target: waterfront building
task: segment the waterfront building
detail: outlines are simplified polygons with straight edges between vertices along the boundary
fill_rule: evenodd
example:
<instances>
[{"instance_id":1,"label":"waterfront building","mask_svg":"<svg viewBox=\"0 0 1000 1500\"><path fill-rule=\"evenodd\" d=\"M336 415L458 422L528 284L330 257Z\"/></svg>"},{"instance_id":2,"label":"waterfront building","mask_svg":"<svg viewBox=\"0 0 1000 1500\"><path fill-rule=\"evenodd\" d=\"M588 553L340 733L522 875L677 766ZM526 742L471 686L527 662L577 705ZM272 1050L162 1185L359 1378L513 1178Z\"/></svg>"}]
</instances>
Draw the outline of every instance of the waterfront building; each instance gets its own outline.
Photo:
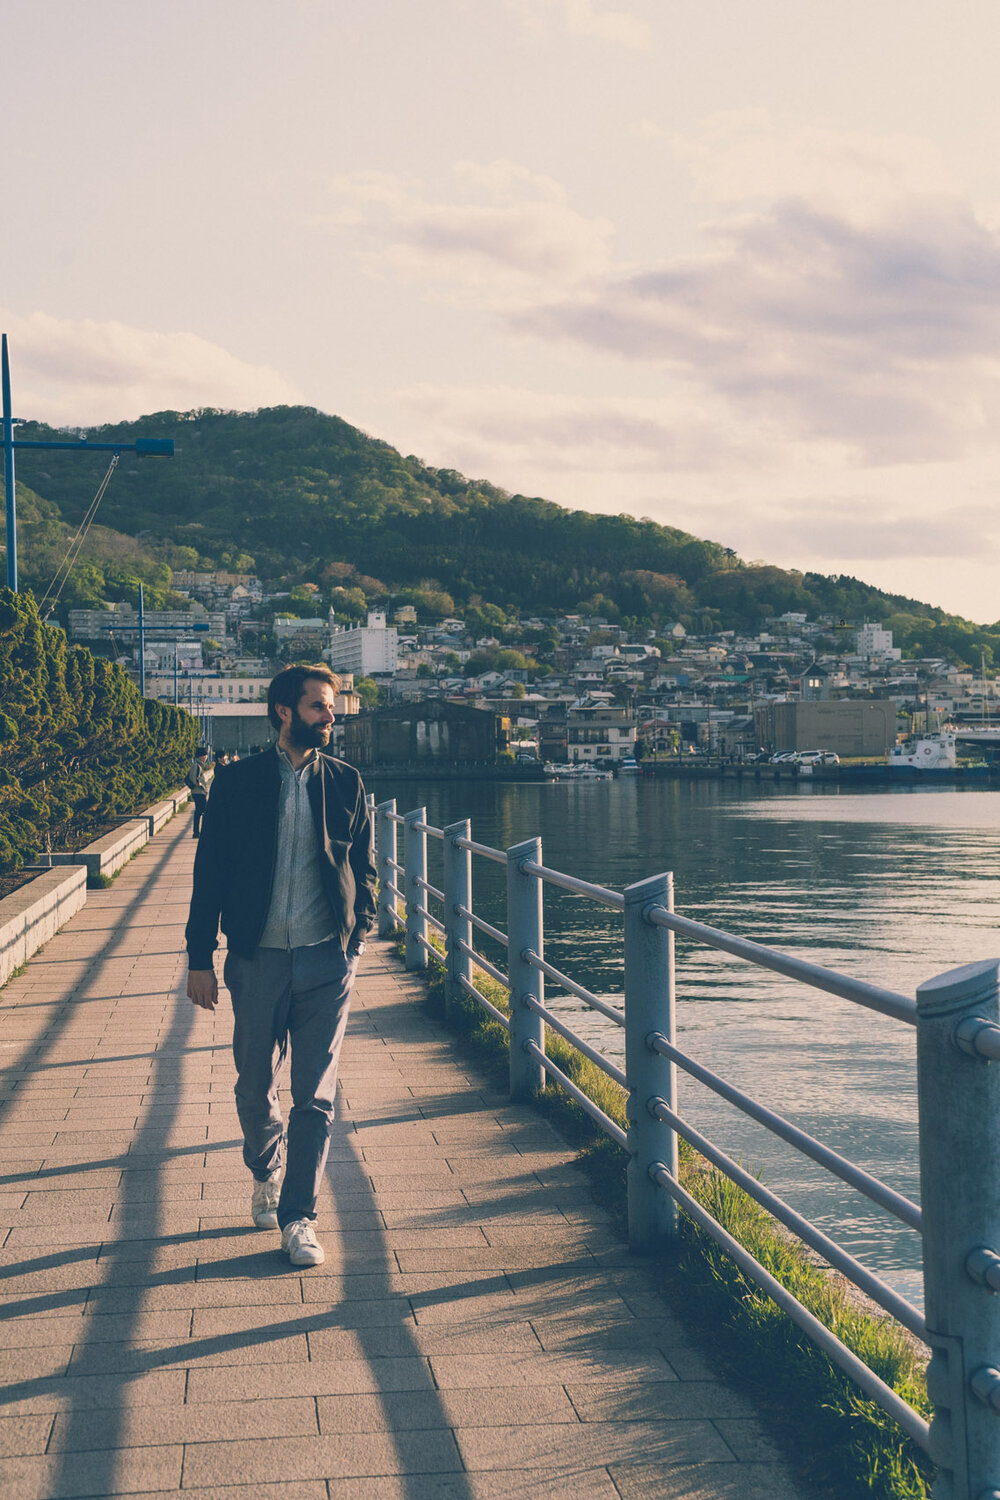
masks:
<instances>
[{"instance_id":1,"label":"waterfront building","mask_svg":"<svg viewBox=\"0 0 1000 1500\"><path fill-rule=\"evenodd\" d=\"M634 717L624 709L606 701L595 701L593 697L570 705L567 711L566 724L567 756L570 761L618 760L635 756L636 724Z\"/></svg>"},{"instance_id":2,"label":"waterfront building","mask_svg":"<svg viewBox=\"0 0 1000 1500\"><path fill-rule=\"evenodd\" d=\"M391 674L396 671L398 662L398 636L395 627L387 626L385 613L369 612L366 626L346 627L334 627L327 648L322 654L336 672L348 671L367 676Z\"/></svg>"},{"instance_id":3,"label":"waterfront building","mask_svg":"<svg viewBox=\"0 0 1000 1500\"><path fill-rule=\"evenodd\" d=\"M754 716L757 739L760 745L775 752L781 751L823 749L833 751L844 757L885 755L896 744L897 708L891 699L845 699L815 702L775 701L756 706Z\"/></svg>"},{"instance_id":4,"label":"waterfront building","mask_svg":"<svg viewBox=\"0 0 1000 1500\"><path fill-rule=\"evenodd\" d=\"M492 763L510 746L510 719L505 715L445 700L431 700L418 703L393 705L345 722L344 757L361 768L373 765L408 765L421 762L462 763Z\"/></svg>"}]
</instances>

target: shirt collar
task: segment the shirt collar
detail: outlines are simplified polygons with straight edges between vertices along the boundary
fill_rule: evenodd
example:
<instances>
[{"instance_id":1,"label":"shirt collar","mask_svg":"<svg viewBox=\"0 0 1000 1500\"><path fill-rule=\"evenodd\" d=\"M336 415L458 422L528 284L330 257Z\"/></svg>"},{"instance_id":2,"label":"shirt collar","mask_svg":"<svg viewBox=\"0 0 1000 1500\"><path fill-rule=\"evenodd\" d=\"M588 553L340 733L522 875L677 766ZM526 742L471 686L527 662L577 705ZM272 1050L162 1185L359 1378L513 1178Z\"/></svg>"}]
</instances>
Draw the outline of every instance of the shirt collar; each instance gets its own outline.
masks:
<instances>
[{"instance_id":1,"label":"shirt collar","mask_svg":"<svg viewBox=\"0 0 1000 1500\"><path fill-rule=\"evenodd\" d=\"M311 756L307 757L302 764L296 769L286 751L281 747L276 745L277 756L280 768L285 772L294 775L313 772L319 767L319 753L314 750Z\"/></svg>"}]
</instances>

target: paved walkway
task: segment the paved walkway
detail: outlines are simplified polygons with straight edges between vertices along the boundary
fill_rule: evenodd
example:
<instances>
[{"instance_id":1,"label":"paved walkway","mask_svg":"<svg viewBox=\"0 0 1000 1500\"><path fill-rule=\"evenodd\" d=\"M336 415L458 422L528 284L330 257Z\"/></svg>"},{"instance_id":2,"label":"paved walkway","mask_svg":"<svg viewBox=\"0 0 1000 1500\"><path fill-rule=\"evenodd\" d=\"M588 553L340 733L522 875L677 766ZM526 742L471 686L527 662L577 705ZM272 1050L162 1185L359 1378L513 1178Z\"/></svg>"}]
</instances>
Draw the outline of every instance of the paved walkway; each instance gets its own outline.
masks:
<instances>
[{"instance_id":1,"label":"paved walkway","mask_svg":"<svg viewBox=\"0 0 1000 1500\"><path fill-rule=\"evenodd\" d=\"M176 819L0 992L0 1190L3 1393L0 1408L0 1492L21 1499L136 1494L243 1500L482 1500L558 1496L581 1500L797 1500L793 1486L748 1409L716 1381L594 1206L565 1146L542 1119L484 1088L461 1064L419 1005L420 989L382 944L368 951L341 1069L342 1100L319 1225L328 1256L323 1267L295 1271L280 1253L277 1233L253 1228L237 1138L226 998L214 1018L183 999L182 940L193 852L187 812Z\"/></svg>"}]
</instances>

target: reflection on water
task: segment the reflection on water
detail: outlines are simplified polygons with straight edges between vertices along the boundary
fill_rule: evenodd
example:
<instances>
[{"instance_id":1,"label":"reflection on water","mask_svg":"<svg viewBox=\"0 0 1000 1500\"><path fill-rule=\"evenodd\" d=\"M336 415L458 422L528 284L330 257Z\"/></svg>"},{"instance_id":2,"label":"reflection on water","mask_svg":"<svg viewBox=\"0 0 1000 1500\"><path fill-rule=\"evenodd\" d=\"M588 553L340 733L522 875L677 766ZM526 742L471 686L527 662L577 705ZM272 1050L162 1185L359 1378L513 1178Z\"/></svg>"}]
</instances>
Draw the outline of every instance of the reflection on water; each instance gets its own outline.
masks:
<instances>
[{"instance_id":1,"label":"reflection on water","mask_svg":"<svg viewBox=\"0 0 1000 1500\"><path fill-rule=\"evenodd\" d=\"M674 872L677 911L905 994L936 973L999 953L1000 797L989 791L909 789L847 793L813 787L776 794L773 788L631 780L610 783L529 785L479 783L372 784L378 799L396 794L400 811L426 803L429 820L438 827L469 815L474 839L503 848L540 834L546 864L616 889L666 869ZM677 995L680 1042L695 1058L915 1200L918 1196L913 1030L690 942L679 941ZM683 1076L681 1108L698 1127L752 1170L761 1170L768 1184L906 1294L919 1300L919 1244L915 1235ZM614 995L622 990L621 915L548 887L545 896L546 957L596 993ZM574 1013L580 1034L620 1060L624 1036L611 1023L549 989L555 1009ZM504 870L478 859L474 863L475 909L498 926L505 926ZM439 877L432 840L432 883Z\"/></svg>"}]
</instances>

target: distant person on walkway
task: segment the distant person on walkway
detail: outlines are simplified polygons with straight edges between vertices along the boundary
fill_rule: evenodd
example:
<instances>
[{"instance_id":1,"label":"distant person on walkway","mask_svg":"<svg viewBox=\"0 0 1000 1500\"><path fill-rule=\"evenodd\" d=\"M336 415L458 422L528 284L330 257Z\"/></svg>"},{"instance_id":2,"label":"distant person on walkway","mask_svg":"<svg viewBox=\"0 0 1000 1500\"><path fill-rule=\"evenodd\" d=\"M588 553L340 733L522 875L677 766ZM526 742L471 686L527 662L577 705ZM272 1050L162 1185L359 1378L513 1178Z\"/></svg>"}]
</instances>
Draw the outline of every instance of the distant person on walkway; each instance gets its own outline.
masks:
<instances>
[{"instance_id":1,"label":"distant person on walkway","mask_svg":"<svg viewBox=\"0 0 1000 1500\"><path fill-rule=\"evenodd\" d=\"M325 1259L313 1226L333 1121L337 1069L358 961L376 914L371 828L364 788L356 769L323 752L329 738L340 680L326 665L289 667L278 673L269 686L268 716L279 735L276 747L231 766L214 784L195 861L193 891L186 935L189 960L188 997L197 1005L212 1011L219 1001L213 962L220 922L229 944L223 975L233 1001L237 1109L244 1139L243 1158L254 1179L250 1212L257 1227L282 1229L282 1246L294 1265L317 1265ZM277 1082L289 1045L291 1050L291 1097L285 1156Z\"/></svg>"},{"instance_id":2,"label":"distant person on walkway","mask_svg":"<svg viewBox=\"0 0 1000 1500\"><path fill-rule=\"evenodd\" d=\"M208 747L200 745L192 761L186 783L191 792L194 813L192 835L196 840L199 835L211 785L214 775L214 771Z\"/></svg>"}]
</instances>

